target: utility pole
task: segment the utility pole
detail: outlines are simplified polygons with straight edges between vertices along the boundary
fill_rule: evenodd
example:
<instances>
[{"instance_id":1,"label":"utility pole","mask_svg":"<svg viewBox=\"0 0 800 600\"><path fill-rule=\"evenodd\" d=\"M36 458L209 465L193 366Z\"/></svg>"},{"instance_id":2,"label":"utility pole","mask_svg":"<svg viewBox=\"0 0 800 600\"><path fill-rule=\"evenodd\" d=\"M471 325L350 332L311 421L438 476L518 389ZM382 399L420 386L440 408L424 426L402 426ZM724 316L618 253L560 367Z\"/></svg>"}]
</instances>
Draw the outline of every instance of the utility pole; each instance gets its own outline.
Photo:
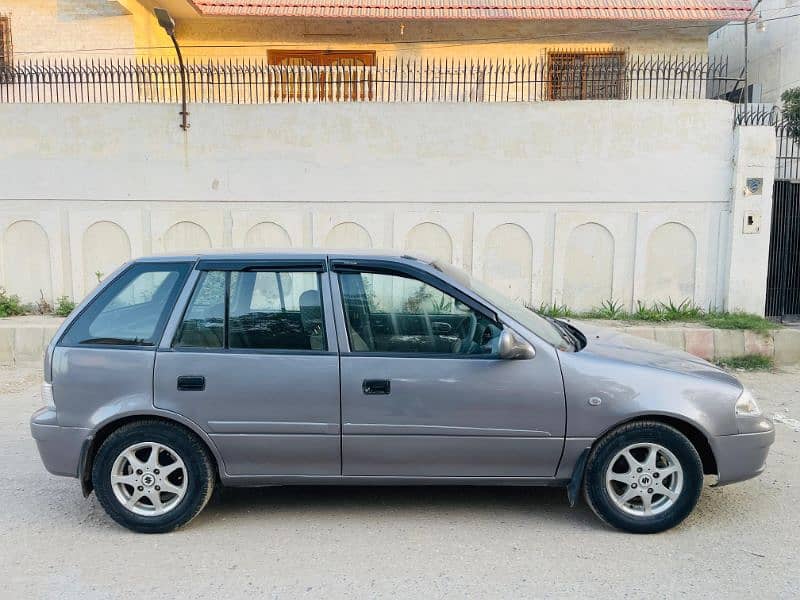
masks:
<instances>
[{"instance_id":1,"label":"utility pole","mask_svg":"<svg viewBox=\"0 0 800 600\"><path fill-rule=\"evenodd\" d=\"M748 31L750 19L762 1L763 0L756 0L751 10L748 14L744 22L744 84L743 97L745 105L745 110L747 110L747 106L746 106L750 99L749 94L748 53Z\"/></svg>"}]
</instances>

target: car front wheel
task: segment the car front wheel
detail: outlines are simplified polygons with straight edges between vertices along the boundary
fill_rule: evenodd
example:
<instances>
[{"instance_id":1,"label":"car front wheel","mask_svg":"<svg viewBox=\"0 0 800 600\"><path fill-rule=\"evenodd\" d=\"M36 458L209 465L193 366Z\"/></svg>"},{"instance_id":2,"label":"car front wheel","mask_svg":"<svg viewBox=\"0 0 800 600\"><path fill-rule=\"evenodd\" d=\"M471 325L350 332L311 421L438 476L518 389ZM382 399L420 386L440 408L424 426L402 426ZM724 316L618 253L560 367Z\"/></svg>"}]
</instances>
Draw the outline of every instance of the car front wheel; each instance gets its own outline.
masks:
<instances>
[{"instance_id":1,"label":"car front wheel","mask_svg":"<svg viewBox=\"0 0 800 600\"><path fill-rule=\"evenodd\" d=\"M675 428L660 422L634 422L621 427L601 439L589 456L584 477L584 495L590 507L602 520L615 527L632 533L654 533L666 530L682 522L692 511L698 500L703 485L703 470L700 456L690 441Z\"/></svg>"},{"instance_id":2,"label":"car front wheel","mask_svg":"<svg viewBox=\"0 0 800 600\"><path fill-rule=\"evenodd\" d=\"M187 523L201 511L211 497L215 480L213 466L205 448L195 436L178 425L159 421L142 421L122 426L111 434L102 444L95 458L92 471L93 484L99 501L108 514L118 523L134 531L146 533L161 533L173 530Z\"/></svg>"}]
</instances>

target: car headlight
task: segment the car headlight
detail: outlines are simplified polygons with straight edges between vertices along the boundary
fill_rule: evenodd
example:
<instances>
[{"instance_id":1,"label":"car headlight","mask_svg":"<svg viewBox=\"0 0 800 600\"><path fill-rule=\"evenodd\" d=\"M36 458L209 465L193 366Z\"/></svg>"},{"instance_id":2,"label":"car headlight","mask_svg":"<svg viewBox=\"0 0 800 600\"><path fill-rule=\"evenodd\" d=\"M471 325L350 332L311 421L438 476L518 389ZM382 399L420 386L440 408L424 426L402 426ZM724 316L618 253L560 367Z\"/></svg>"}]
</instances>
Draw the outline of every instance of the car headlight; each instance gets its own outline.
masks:
<instances>
[{"instance_id":1,"label":"car headlight","mask_svg":"<svg viewBox=\"0 0 800 600\"><path fill-rule=\"evenodd\" d=\"M55 405L54 401L52 383L43 382L41 387L41 391L42 399L45 404L48 408L55 409Z\"/></svg>"},{"instance_id":2,"label":"car headlight","mask_svg":"<svg viewBox=\"0 0 800 600\"><path fill-rule=\"evenodd\" d=\"M745 388L735 404L735 412L737 416L757 416L761 414L761 410L751 392Z\"/></svg>"}]
</instances>

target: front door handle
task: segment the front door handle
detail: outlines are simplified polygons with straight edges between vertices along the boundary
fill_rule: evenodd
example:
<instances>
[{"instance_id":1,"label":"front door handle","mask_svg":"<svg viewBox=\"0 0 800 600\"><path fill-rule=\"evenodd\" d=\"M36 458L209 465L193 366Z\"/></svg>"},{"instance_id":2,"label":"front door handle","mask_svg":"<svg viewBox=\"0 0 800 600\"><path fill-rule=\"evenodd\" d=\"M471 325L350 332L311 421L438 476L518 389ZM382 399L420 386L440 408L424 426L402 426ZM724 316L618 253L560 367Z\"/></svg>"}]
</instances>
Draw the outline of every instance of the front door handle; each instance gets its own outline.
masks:
<instances>
[{"instance_id":1,"label":"front door handle","mask_svg":"<svg viewBox=\"0 0 800 600\"><path fill-rule=\"evenodd\" d=\"M389 380L363 380L362 387L363 393L367 395L390 395L391 385Z\"/></svg>"},{"instance_id":2,"label":"front door handle","mask_svg":"<svg viewBox=\"0 0 800 600\"><path fill-rule=\"evenodd\" d=\"M180 391L203 391L205 388L205 376L179 376L177 379L177 389Z\"/></svg>"}]
</instances>

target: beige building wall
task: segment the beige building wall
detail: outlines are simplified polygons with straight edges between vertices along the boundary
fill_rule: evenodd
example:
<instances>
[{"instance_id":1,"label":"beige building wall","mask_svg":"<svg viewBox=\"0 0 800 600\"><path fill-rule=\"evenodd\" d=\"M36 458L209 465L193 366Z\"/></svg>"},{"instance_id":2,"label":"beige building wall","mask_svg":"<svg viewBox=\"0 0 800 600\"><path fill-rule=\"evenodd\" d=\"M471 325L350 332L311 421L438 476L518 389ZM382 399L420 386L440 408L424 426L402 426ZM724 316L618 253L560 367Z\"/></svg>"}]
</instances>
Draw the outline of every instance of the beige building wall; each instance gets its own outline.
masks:
<instances>
[{"instance_id":1,"label":"beige building wall","mask_svg":"<svg viewBox=\"0 0 800 600\"><path fill-rule=\"evenodd\" d=\"M9 17L13 42L15 59L22 60L58 57L68 59L86 55L99 56L113 54L124 54L127 50L103 50L110 48L130 48L135 46L133 17L122 4L108 0L0 0L0 13Z\"/></svg>"},{"instance_id":2,"label":"beige building wall","mask_svg":"<svg viewBox=\"0 0 800 600\"><path fill-rule=\"evenodd\" d=\"M679 22L593 21L448 21L336 19L290 19L199 17L186 0L1 0L0 12L10 16L17 59L40 57L173 56L171 44L151 13L154 5L169 8L177 22L177 36L188 57L215 56L265 58L270 49L366 50L375 52L378 60L392 57L455 58L535 58L552 49L600 49L619 48L635 54L672 54L703 55L707 54L707 35L714 24L692 22L690 28Z\"/></svg>"},{"instance_id":3,"label":"beige building wall","mask_svg":"<svg viewBox=\"0 0 800 600\"><path fill-rule=\"evenodd\" d=\"M634 54L707 54L707 30L701 26L675 30L675 23L666 22L574 21L503 22L491 21L444 22L390 20L386 21L350 20L204 18L178 21L178 36L189 56L203 56L212 53L225 56L266 56L270 49L297 50L307 49L375 51L378 61L392 57L415 58L437 58L448 57L465 59L482 57L521 58L541 57L551 49L601 49L620 48Z\"/></svg>"},{"instance_id":4,"label":"beige building wall","mask_svg":"<svg viewBox=\"0 0 800 600\"><path fill-rule=\"evenodd\" d=\"M735 241L741 232L739 207L731 218L732 189L740 190L742 177L765 176L774 166L774 146L734 134L732 105L721 101L628 101L484 104L327 104L256 106L192 105L190 131L181 132L175 105L10 105L0 150L0 284L27 300L64 294L80 298L128 256L215 248L266 247L389 248L416 251L449 260L527 304L564 303L583 309L611 299L630 307L637 301L689 300L703 306L753 309L765 286L769 212L764 210L760 232Z\"/></svg>"}]
</instances>

